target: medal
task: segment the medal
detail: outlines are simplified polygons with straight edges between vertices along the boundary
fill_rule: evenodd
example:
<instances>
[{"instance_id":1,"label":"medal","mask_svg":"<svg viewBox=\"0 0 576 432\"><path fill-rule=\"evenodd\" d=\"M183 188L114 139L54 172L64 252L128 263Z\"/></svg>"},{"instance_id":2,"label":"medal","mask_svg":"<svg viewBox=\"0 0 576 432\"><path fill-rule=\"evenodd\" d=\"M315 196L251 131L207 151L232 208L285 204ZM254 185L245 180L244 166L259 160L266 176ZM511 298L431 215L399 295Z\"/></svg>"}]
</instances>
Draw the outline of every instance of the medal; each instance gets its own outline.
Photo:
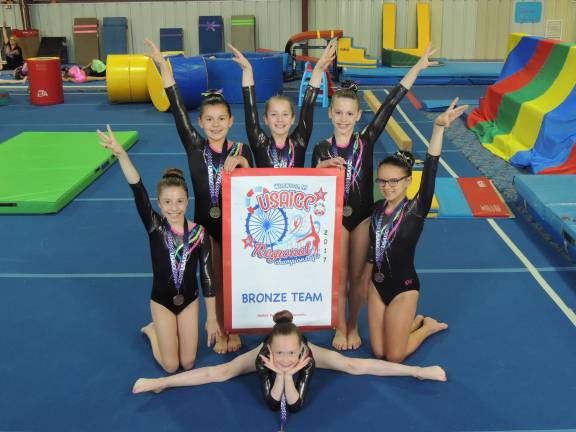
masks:
<instances>
[{"instance_id":1,"label":"medal","mask_svg":"<svg viewBox=\"0 0 576 432\"><path fill-rule=\"evenodd\" d=\"M347 153L346 158L346 167L344 189L344 202L347 203L350 192L354 185L358 186L357 180L360 173L361 163L363 151L363 146L358 134L356 133L351 136L348 146L345 149ZM331 147L332 157L338 157L339 155L335 137L332 137ZM343 209L343 216L346 217L351 216L353 210L351 206L345 205ZM355 154L357 154L356 162L354 164Z\"/></svg>"},{"instance_id":2,"label":"medal","mask_svg":"<svg viewBox=\"0 0 576 432\"><path fill-rule=\"evenodd\" d=\"M184 296L181 294L177 294L177 295L173 297L173 304L177 306L181 306L184 302Z\"/></svg>"},{"instance_id":3,"label":"medal","mask_svg":"<svg viewBox=\"0 0 576 432\"><path fill-rule=\"evenodd\" d=\"M209 213L210 217L214 218L212 219L217 219L221 217L221 210L219 207L215 206L214 206L210 208Z\"/></svg>"},{"instance_id":4,"label":"medal","mask_svg":"<svg viewBox=\"0 0 576 432\"><path fill-rule=\"evenodd\" d=\"M378 272L374 274L374 278L375 282L380 283L382 283L385 279L384 273Z\"/></svg>"}]
</instances>

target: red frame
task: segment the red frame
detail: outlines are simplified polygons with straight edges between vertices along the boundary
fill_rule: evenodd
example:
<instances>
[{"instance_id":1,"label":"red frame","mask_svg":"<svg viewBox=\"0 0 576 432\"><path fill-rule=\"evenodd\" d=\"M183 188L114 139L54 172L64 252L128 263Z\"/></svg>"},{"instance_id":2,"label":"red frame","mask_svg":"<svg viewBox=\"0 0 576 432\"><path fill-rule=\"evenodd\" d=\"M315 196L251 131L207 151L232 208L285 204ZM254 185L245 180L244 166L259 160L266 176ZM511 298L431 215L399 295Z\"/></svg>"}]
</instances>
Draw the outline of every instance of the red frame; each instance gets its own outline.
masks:
<instances>
[{"instance_id":1,"label":"red frame","mask_svg":"<svg viewBox=\"0 0 576 432\"><path fill-rule=\"evenodd\" d=\"M332 289L331 322L330 326L299 326L300 330L308 331L319 330L336 327L338 314L338 302L341 236L342 222L343 192L344 175L342 170L335 168L256 168L244 169L240 168L234 170L232 174L223 176L222 191L223 223L222 244L224 306L224 325L225 331L236 331L244 333L266 333L271 328L250 328L232 329L231 293L231 247L230 236L231 232L230 221L230 196L231 177L259 177L285 175L286 177L297 176L336 176L336 207L334 225L334 247L332 276Z\"/></svg>"}]
</instances>

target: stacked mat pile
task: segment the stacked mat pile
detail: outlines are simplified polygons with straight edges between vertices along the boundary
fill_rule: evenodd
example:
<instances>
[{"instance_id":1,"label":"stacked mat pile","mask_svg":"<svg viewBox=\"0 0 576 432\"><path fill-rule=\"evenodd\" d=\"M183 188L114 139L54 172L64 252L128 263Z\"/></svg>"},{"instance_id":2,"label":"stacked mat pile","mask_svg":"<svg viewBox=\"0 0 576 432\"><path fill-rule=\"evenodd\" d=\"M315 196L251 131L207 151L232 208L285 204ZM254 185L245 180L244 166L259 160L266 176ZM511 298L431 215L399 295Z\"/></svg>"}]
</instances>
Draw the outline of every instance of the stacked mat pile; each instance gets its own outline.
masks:
<instances>
[{"instance_id":1,"label":"stacked mat pile","mask_svg":"<svg viewBox=\"0 0 576 432\"><path fill-rule=\"evenodd\" d=\"M509 44L509 53L504 67L497 83L489 88L479 107L468 116L467 125L476 133L484 147L517 167L527 168L533 172L543 174L576 174L576 67L576 44L542 39L519 34L511 34Z\"/></svg>"},{"instance_id":2,"label":"stacked mat pile","mask_svg":"<svg viewBox=\"0 0 576 432\"><path fill-rule=\"evenodd\" d=\"M525 205L541 224L551 235L556 241L563 245L566 251L576 260L576 175L544 175L540 176L522 175L515 177L514 182L516 189L524 201Z\"/></svg>"}]
</instances>

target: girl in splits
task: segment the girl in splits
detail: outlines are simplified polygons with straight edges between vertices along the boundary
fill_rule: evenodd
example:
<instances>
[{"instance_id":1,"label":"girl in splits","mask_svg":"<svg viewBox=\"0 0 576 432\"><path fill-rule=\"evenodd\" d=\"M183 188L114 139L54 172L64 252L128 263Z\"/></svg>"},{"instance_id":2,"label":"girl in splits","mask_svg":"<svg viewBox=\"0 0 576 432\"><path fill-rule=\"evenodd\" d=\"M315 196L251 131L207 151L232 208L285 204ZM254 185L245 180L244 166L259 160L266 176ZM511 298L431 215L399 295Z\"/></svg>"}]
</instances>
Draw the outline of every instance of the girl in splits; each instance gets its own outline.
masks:
<instances>
[{"instance_id":1,"label":"girl in splits","mask_svg":"<svg viewBox=\"0 0 576 432\"><path fill-rule=\"evenodd\" d=\"M367 282L364 273L369 240L368 231L373 200L373 148L396 106L412 86L420 72L429 66L437 64L429 59L434 52L429 46L421 58L391 91L368 125L358 133L353 130L362 115L356 85L348 86L334 93L328 113L334 128L333 136L316 145L313 155L313 167L340 167L345 169L345 191L343 213L343 226L340 253L340 283L339 290L338 323L332 344L337 350L356 349L362 344L358 331L358 317L361 305L366 295ZM347 320L346 309L349 295L349 315ZM350 281L350 294L346 292Z\"/></svg>"},{"instance_id":2,"label":"girl in splits","mask_svg":"<svg viewBox=\"0 0 576 432\"><path fill-rule=\"evenodd\" d=\"M281 426L286 422L286 411L295 412L302 408L315 367L340 371L355 375L396 376L409 376L424 380L446 381L446 374L440 366L425 367L407 366L376 359L362 359L346 357L337 352L320 347L308 342L293 322L292 314L288 311L282 311L275 314L273 318L275 323L271 333L259 346L227 363L193 370L166 377L154 379L138 378L133 387L133 393L138 393L152 391L157 393L171 387L193 386L229 380L237 376L253 372L258 373L263 398L268 407L273 410L280 410Z\"/></svg>"},{"instance_id":3,"label":"girl in splits","mask_svg":"<svg viewBox=\"0 0 576 432\"><path fill-rule=\"evenodd\" d=\"M332 40L327 46L315 66L304 96L297 127L290 134L290 128L295 120L294 107L291 98L281 95L272 96L265 104L264 113L264 122L270 128L271 136L266 135L260 126L256 102L254 78L251 64L241 52L229 44L230 49L234 52L234 60L239 64L243 71L242 82L246 128L249 142L254 155L256 167L263 168L304 167L306 149L312 132L314 108L324 70L328 68L334 59L337 46L336 40Z\"/></svg>"},{"instance_id":4,"label":"girl in splits","mask_svg":"<svg viewBox=\"0 0 576 432\"><path fill-rule=\"evenodd\" d=\"M158 204L162 214L157 213L152 207L146 190L137 171L123 147L118 144L111 129L107 125L107 134L97 130L100 140L100 144L118 158L122 171L132 190L139 215L148 233L153 271L153 283L150 304L153 322L142 329L150 341L154 357L166 372L173 373L181 366L185 369L191 369L194 365L197 351L198 337L198 289L196 270L200 266L200 275L207 313L206 328L209 346L219 334L211 272L211 256L210 241L203 226L188 221L185 215L188 204L188 191L182 171L175 168L167 169L157 186Z\"/></svg>"},{"instance_id":5,"label":"girl in splits","mask_svg":"<svg viewBox=\"0 0 576 432\"><path fill-rule=\"evenodd\" d=\"M455 99L447 110L436 118L425 161L419 191L412 200L407 200L407 189L410 183L414 158L410 152L398 152L380 161L376 182L385 199L375 204L370 227L370 239L369 270L371 281L368 297L368 314L371 346L375 356L395 362L403 362L406 357L415 351L426 338L435 333L446 329L447 325L428 317L416 316L420 283L414 267L414 258L416 246L433 199L437 167L441 152L444 129L465 112L467 106L455 107L459 99Z\"/></svg>"},{"instance_id":6,"label":"girl in splits","mask_svg":"<svg viewBox=\"0 0 576 432\"><path fill-rule=\"evenodd\" d=\"M188 116L187 111L168 64L154 43L146 39L145 44L150 48L150 57L159 65L165 90L167 94L180 138L186 152L194 189L195 205L195 213L194 220L205 227L211 239L213 255L212 266L216 295L218 320L222 328L223 322L222 259L221 251L222 231L221 193L222 175L230 172L237 167L250 168L252 157L249 146L228 140L227 135L233 123L230 106L219 93L209 94L203 101L199 109L199 125L205 132L206 138L202 137L193 126ZM221 334L215 343L214 350L221 354L239 349L242 344L237 334Z\"/></svg>"}]
</instances>

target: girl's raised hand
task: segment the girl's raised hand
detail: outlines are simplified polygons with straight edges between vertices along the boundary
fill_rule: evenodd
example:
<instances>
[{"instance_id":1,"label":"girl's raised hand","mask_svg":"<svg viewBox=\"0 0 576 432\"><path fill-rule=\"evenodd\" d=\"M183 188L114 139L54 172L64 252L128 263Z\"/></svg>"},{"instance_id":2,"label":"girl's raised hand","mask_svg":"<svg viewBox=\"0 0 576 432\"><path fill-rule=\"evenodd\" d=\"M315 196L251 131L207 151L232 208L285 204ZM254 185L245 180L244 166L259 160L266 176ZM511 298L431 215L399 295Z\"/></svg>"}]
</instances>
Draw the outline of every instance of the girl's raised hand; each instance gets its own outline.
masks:
<instances>
[{"instance_id":1,"label":"girl's raised hand","mask_svg":"<svg viewBox=\"0 0 576 432\"><path fill-rule=\"evenodd\" d=\"M165 60L159 49L156 44L149 39L146 38L144 41L145 45L150 49L150 52L146 54L150 58L157 63L159 63Z\"/></svg>"},{"instance_id":2,"label":"girl's raised hand","mask_svg":"<svg viewBox=\"0 0 576 432\"><path fill-rule=\"evenodd\" d=\"M125 149L117 142L111 129L110 125L107 125L107 134L99 130L97 132L99 136L99 142L101 146L109 150L114 155L118 157L126 153Z\"/></svg>"},{"instance_id":3,"label":"girl's raised hand","mask_svg":"<svg viewBox=\"0 0 576 432\"><path fill-rule=\"evenodd\" d=\"M449 127L452 122L456 119L460 117L467 109L469 105L465 105L457 107L456 106L459 100L458 96L452 102L445 112L441 114L437 117L435 121L435 125L443 127Z\"/></svg>"},{"instance_id":4,"label":"girl's raised hand","mask_svg":"<svg viewBox=\"0 0 576 432\"><path fill-rule=\"evenodd\" d=\"M232 60L239 64L242 69L242 70L251 69L252 67L250 63L244 55L236 48L231 44L228 44L228 46L231 50L234 55L234 56Z\"/></svg>"}]
</instances>

